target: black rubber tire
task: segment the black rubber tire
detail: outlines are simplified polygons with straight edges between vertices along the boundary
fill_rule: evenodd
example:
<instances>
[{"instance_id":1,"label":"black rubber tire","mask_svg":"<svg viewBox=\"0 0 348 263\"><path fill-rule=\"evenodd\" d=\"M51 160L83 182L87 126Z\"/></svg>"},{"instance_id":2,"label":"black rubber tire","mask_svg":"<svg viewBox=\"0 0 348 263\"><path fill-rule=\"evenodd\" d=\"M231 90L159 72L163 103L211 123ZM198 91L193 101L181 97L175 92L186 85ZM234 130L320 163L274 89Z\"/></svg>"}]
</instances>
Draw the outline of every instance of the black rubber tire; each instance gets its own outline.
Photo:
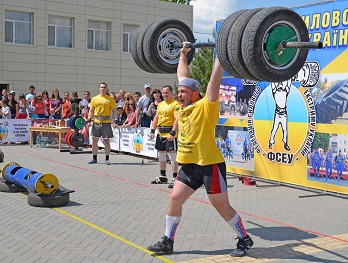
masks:
<instances>
[{"instance_id":1,"label":"black rubber tire","mask_svg":"<svg viewBox=\"0 0 348 263\"><path fill-rule=\"evenodd\" d=\"M0 163L4 162L4 154L0 149Z\"/></svg>"},{"instance_id":2,"label":"black rubber tire","mask_svg":"<svg viewBox=\"0 0 348 263\"><path fill-rule=\"evenodd\" d=\"M242 54L242 47L241 45L245 28L247 24L254 15L263 9L259 8L256 9L252 9L245 12L235 19L234 23L232 24L231 29L229 33L227 44L228 56L232 66L237 72L239 75L243 76L243 79L254 80L260 80L253 75L245 64Z\"/></svg>"},{"instance_id":3,"label":"black rubber tire","mask_svg":"<svg viewBox=\"0 0 348 263\"><path fill-rule=\"evenodd\" d=\"M138 28L135 32L132 39L131 46L131 54L134 61L137 65L138 67L144 71L151 73L158 73L148 65L148 62L145 66L142 62L142 60L145 60L145 58L142 54L142 48L140 49L141 51L142 58L138 55L137 42L138 44L139 35L142 34L142 40L144 35L143 31L146 31L147 29L152 23L148 23L139 27Z\"/></svg>"},{"instance_id":4,"label":"black rubber tire","mask_svg":"<svg viewBox=\"0 0 348 263\"><path fill-rule=\"evenodd\" d=\"M17 185L13 183L8 182L0 180L0 192L16 193L21 192L27 192L27 189L23 187Z\"/></svg>"},{"instance_id":5,"label":"black rubber tire","mask_svg":"<svg viewBox=\"0 0 348 263\"><path fill-rule=\"evenodd\" d=\"M290 9L282 7L273 7L271 8L265 8L254 15L247 24L243 34L242 45L242 53L245 64L252 74L258 79L271 82L279 82L291 79L292 77L296 75L303 66L306 60L308 52L308 49L298 49L293 59L285 65L273 65L269 61L264 51L264 39L270 31L268 30L274 26L272 25L281 24L285 24L292 28L297 34L299 42L309 42L309 37L306 25L301 17L295 12Z\"/></svg>"},{"instance_id":6,"label":"black rubber tire","mask_svg":"<svg viewBox=\"0 0 348 263\"><path fill-rule=\"evenodd\" d=\"M150 65L146 59L146 58L143 51L144 41L144 37L149 28L155 21L153 21L144 25L144 26L143 30L140 31L138 37L136 44L137 54L140 61L145 71L151 73L160 73L152 67Z\"/></svg>"},{"instance_id":7,"label":"black rubber tire","mask_svg":"<svg viewBox=\"0 0 348 263\"><path fill-rule=\"evenodd\" d=\"M319 95L315 102L315 106L317 118L317 123L330 123L335 120L339 117L343 116L344 113L348 112L348 79L335 83L331 88L330 88L323 93Z\"/></svg>"},{"instance_id":8,"label":"black rubber tire","mask_svg":"<svg viewBox=\"0 0 348 263\"><path fill-rule=\"evenodd\" d=\"M195 41L194 36L190 28L186 24L179 20L175 19L163 19L157 21L150 26L147 31L144 38L143 49L144 54L146 59L150 66L159 72L168 73L176 73L179 60L180 56L180 50L174 60L170 58L170 63L166 62L161 56L159 52L164 50L164 45L158 46L158 42L166 38L162 34L169 30L171 34L176 36L179 39L177 44L181 44L183 42L189 42L194 43ZM190 64L194 57L195 49L191 49L191 50L187 55L187 63ZM181 35L177 34L179 31Z\"/></svg>"},{"instance_id":9,"label":"black rubber tire","mask_svg":"<svg viewBox=\"0 0 348 263\"><path fill-rule=\"evenodd\" d=\"M250 10L242 10L235 12L230 15L225 19L220 28L218 34L216 42L216 52L220 63L224 70L232 76L237 78L244 79L244 76L238 73L236 69L233 66L229 57L228 52L228 47L227 47L230 34L230 32L232 25L238 17Z\"/></svg>"},{"instance_id":10,"label":"black rubber tire","mask_svg":"<svg viewBox=\"0 0 348 263\"><path fill-rule=\"evenodd\" d=\"M65 205L69 203L70 198L70 194L63 194L43 195L39 195L31 193L29 193L28 196L28 203L30 206L39 207L60 207Z\"/></svg>"}]
</instances>

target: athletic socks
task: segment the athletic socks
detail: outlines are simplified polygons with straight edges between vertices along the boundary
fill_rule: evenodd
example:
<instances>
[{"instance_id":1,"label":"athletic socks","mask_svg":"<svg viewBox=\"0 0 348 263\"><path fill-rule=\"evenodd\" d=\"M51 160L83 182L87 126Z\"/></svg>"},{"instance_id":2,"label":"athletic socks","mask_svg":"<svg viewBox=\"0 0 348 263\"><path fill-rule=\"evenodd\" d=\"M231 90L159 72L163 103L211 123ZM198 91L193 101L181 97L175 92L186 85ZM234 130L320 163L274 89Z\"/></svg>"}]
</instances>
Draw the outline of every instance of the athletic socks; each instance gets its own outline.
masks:
<instances>
[{"instance_id":1,"label":"athletic socks","mask_svg":"<svg viewBox=\"0 0 348 263\"><path fill-rule=\"evenodd\" d=\"M229 221L227 222L232 228L236 233L239 238L243 238L249 235L246 232L242 221L241 218L237 212L234 217Z\"/></svg>"},{"instance_id":2,"label":"athletic socks","mask_svg":"<svg viewBox=\"0 0 348 263\"><path fill-rule=\"evenodd\" d=\"M180 222L181 218L182 217L174 216L170 216L166 215L166 222L165 237L166 235L169 239L174 240L174 235L175 237L176 230Z\"/></svg>"},{"instance_id":3,"label":"athletic socks","mask_svg":"<svg viewBox=\"0 0 348 263\"><path fill-rule=\"evenodd\" d=\"M97 155L93 155L93 159L96 160L97 160Z\"/></svg>"},{"instance_id":4,"label":"athletic socks","mask_svg":"<svg viewBox=\"0 0 348 263\"><path fill-rule=\"evenodd\" d=\"M166 170L160 170L160 176L166 177Z\"/></svg>"},{"instance_id":5,"label":"athletic socks","mask_svg":"<svg viewBox=\"0 0 348 263\"><path fill-rule=\"evenodd\" d=\"M177 173L173 173L173 178L176 179L177 175Z\"/></svg>"},{"instance_id":6,"label":"athletic socks","mask_svg":"<svg viewBox=\"0 0 348 263\"><path fill-rule=\"evenodd\" d=\"M105 160L108 161L109 159L109 155L106 155Z\"/></svg>"}]
</instances>

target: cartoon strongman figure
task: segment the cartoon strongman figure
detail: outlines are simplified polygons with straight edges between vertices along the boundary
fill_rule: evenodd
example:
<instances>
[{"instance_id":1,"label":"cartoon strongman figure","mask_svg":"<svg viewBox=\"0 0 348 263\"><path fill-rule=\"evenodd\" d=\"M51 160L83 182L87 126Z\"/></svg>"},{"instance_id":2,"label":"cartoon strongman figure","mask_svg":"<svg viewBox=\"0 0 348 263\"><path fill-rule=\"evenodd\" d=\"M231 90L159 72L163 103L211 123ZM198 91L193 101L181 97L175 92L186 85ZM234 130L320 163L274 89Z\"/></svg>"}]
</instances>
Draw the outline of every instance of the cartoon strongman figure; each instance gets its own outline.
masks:
<instances>
[{"instance_id":1,"label":"cartoon strongman figure","mask_svg":"<svg viewBox=\"0 0 348 263\"><path fill-rule=\"evenodd\" d=\"M291 83L291 79L286 81L277 83L271 83L272 92L276 105L276 109L275 109L273 125L269 142L269 149L272 149L272 147L275 142L275 136L280 125L281 125L283 134L282 140L284 144L284 149L288 151L290 150L288 143L288 120L287 109L286 105L288 96L290 92Z\"/></svg>"}]
</instances>

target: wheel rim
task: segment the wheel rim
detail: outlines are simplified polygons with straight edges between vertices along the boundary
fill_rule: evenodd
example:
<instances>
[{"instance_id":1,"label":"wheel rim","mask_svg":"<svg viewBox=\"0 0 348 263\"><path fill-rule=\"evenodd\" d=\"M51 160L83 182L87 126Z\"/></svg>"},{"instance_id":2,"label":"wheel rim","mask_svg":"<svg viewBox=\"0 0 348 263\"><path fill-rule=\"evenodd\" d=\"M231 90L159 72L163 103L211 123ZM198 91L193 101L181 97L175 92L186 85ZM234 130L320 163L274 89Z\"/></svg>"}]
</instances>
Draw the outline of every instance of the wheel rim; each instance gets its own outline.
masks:
<instances>
[{"instance_id":1,"label":"wheel rim","mask_svg":"<svg viewBox=\"0 0 348 263\"><path fill-rule=\"evenodd\" d=\"M286 48L278 55L276 51L279 44L284 41L289 42L301 42L301 37L299 32L294 25L288 21L279 21L268 28L264 36L263 41L263 54L265 58L266 63L271 67L275 69L286 69L291 67L296 61L300 53L300 49L292 48Z\"/></svg>"},{"instance_id":2,"label":"wheel rim","mask_svg":"<svg viewBox=\"0 0 348 263\"><path fill-rule=\"evenodd\" d=\"M168 28L168 29L162 32L158 39L157 44L157 50L160 57L163 61L169 64L174 65L179 63L180 53L181 52L179 48L173 48L172 45L181 45L182 42L187 41L187 39L184 33L180 30L176 28Z\"/></svg>"}]
</instances>

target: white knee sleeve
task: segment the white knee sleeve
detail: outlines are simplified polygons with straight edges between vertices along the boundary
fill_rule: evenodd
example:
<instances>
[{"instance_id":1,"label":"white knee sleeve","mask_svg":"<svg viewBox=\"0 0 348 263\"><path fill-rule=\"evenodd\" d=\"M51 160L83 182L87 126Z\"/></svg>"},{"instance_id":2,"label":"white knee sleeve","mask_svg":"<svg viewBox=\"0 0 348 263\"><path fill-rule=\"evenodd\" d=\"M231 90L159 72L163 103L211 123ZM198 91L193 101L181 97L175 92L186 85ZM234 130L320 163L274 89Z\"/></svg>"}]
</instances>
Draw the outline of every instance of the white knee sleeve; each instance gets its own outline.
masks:
<instances>
[{"instance_id":1,"label":"white knee sleeve","mask_svg":"<svg viewBox=\"0 0 348 263\"><path fill-rule=\"evenodd\" d=\"M177 153L175 152L168 152L168 155L171 162L172 163L176 162L176 157Z\"/></svg>"},{"instance_id":2,"label":"white knee sleeve","mask_svg":"<svg viewBox=\"0 0 348 263\"><path fill-rule=\"evenodd\" d=\"M167 158L166 160L166 152L164 151L158 151L158 157L160 162L166 162Z\"/></svg>"}]
</instances>

